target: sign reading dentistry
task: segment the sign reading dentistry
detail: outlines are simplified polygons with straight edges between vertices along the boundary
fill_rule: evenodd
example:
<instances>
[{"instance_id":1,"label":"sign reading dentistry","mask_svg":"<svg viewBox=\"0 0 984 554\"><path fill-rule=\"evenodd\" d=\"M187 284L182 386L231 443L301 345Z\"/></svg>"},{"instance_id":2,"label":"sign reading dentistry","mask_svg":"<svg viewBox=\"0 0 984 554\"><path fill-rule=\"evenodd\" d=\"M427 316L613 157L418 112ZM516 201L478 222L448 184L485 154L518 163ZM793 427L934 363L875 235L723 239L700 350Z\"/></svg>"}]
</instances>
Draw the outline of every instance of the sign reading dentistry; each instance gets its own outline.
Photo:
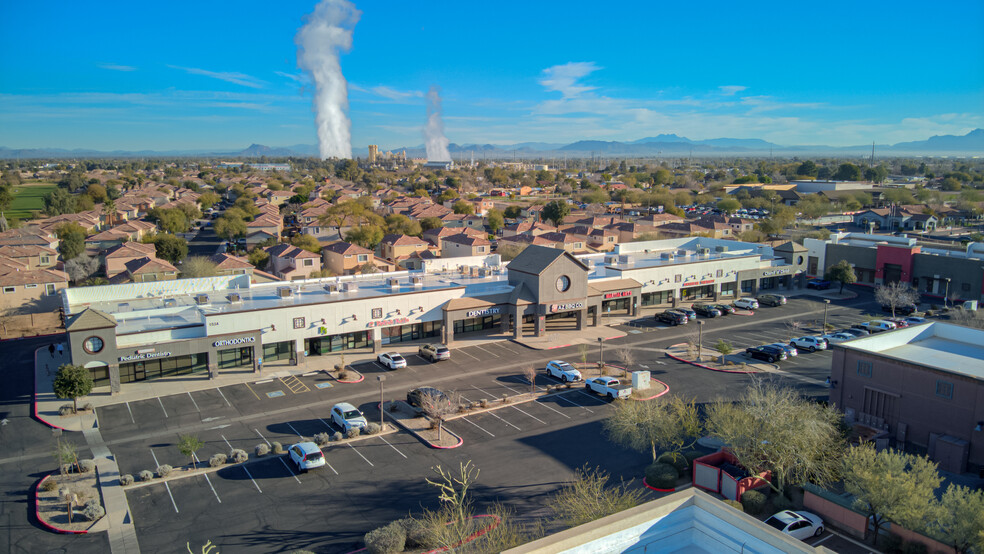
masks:
<instances>
[{"instance_id":1,"label":"sign reading dentistry","mask_svg":"<svg viewBox=\"0 0 984 554\"><path fill-rule=\"evenodd\" d=\"M216 341L213 344L214 347L231 346L243 344L255 343L256 340L255 337L239 337L241 338L228 339Z\"/></svg>"},{"instance_id":2,"label":"sign reading dentistry","mask_svg":"<svg viewBox=\"0 0 984 554\"><path fill-rule=\"evenodd\" d=\"M485 309L479 310L475 310L467 312L466 315L469 318L479 317L483 316L499 314L501 309L497 307L491 307Z\"/></svg>"},{"instance_id":3,"label":"sign reading dentistry","mask_svg":"<svg viewBox=\"0 0 984 554\"><path fill-rule=\"evenodd\" d=\"M558 304L550 305L549 311L552 313L581 309L585 306L583 302L574 302L576 303Z\"/></svg>"},{"instance_id":4,"label":"sign reading dentistry","mask_svg":"<svg viewBox=\"0 0 984 554\"><path fill-rule=\"evenodd\" d=\"M127 362L150 359L171 357L171 352L146 352L127 356L119 356L119 362Z\"/></svg>"}]
</instances>

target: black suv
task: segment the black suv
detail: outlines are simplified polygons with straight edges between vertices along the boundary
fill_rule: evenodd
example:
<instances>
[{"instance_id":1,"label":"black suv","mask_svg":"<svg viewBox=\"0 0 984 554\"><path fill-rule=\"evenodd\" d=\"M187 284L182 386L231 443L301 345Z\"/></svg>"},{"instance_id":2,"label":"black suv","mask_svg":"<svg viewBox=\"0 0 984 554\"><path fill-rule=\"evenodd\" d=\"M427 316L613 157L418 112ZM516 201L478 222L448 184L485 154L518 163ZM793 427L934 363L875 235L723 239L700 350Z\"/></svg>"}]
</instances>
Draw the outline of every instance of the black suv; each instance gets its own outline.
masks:
<instances>
[{"instance_id":1,"label":"black suv","mask_svg":"<svg viewBox=\"0 0 984 554\"><path fill-rule=\"evenodd\" d=\"M712 304L710 306L720 311L722 315L729 315L735 313L735 308L732 306L724 304Z\"/></svg>"},{"instance_id":2,"label":"black suv","mask_svg":"<svg viewBox=\"0 0 984 554\"><path fill-rule=\"evenodd\" d=\"M761 359L773 363L778 361L787 359L787 355L783 349L771 346L748 347L745 352L753 358Z\"/></svg>"},{"instance_id":3,"label":"black suv","mask_svg":"<svg viewBox=\"0 0 984 554\"><path fill-rule=\"evenodd\" d=\"M695 304L691 307L696 313L702 316L711 318L723 315L720 310L713 306L705 304Z\"/></svg>"},{"instance_id":4,"label":"black suv","mask_svg":"<svg viewBox=\"0 0 984 554\"><path fill-rule=\"evenodd\" d=\"M695 319L697 315L692 309L685 307L679 307L675 308L672 308L668 311L681 313L688 317L688 319Z\"/></svg>"},{"instance_id":5,"label":"black suv","mask_svg":"<svg viewBox=\"0 0 984 554\"><path fill-rule=\"evenodd\" d=\"M426 386L413 389L408 391L406 400L409 405L416 408L422 408L423 398L425 396L432 398L435 402L449 405L451 401L443 392L435 388Z\"/></svg>"},{"instance_id":6,"label":"black suv","mask_svg":"<svg viewBox=\"0 0 984 554\"><path fill-rule=\"evenodd\" d=\"M916 311L916 307L911 305L904 305L900 306L895 306L895 314L900 315L907 316L912 314ZM883 312L892 313L892 307L888 305L880 306Z\"/></svg>"},{"instance_id":7,"label":"black suv","mask_svg":"<svg viewBox=\"0 0 984 554\"><path fill-rule=\"evenodd\" d=\"M679 312L665 311L656 315L656 320L660 322L669 324L675 326L688 323L688 317Z\"/></svg>"}]
</instances>

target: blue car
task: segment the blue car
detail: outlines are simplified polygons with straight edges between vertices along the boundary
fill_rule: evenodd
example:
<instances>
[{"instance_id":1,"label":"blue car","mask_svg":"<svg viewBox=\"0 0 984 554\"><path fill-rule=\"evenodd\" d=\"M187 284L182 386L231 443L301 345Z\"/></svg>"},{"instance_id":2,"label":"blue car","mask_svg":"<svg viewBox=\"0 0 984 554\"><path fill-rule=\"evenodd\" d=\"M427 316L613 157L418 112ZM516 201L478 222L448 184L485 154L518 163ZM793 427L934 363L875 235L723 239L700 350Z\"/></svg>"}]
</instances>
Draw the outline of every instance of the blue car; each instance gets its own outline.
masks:
<instances>
[{"instance_id":1,"label":"blue car","mask_svg":"<svg viewBox=\"0 0 984 554\"><path fill-rule=\"evenodd\" d=\"M831 282L827 280L819 279L812 279L807 282L807 288L810 289L825 290L831 288Z\"/></svg>"}]
</instances>

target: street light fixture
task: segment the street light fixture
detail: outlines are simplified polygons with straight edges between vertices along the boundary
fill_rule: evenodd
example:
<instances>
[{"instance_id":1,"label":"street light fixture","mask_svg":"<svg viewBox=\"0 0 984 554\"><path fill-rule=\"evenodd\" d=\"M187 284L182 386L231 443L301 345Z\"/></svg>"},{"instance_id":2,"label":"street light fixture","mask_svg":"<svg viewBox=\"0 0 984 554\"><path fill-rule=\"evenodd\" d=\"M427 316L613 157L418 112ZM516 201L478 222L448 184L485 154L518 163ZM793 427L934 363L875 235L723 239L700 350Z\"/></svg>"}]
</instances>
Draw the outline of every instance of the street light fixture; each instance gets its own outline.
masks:
<instances>
[{"instance_id":1,"label":"street light fixture","mask_svg":"<svg viewBox=\"0 0 984 554\"><path fill-rule=\"evenodd\" d=\"M702 361L702 329L704 325L705 321L697 321L698 325L698 334L697 361L700 362Z\"/></svg>"},{"instance_id":2,"label":"street light fixture","mask_svg":"<svg viewBox=\"0 0 984 554\"><path fill-rule=\"evenodd\" d=\"M383 375L376 376L380 386L380 424L381 432L385 425L384 420L384 414L385 410L384 403L384 391L383 384L386 377Z\"/></svg>"},{"instance_id":3,"label":"street light fixture","mask_svg":"<svg viewBox=\"0 0 984 554\"><path fill-rule=\"evenodd\" d=\"M949 289L949 285L951 280L948 276L942 279L944 279L946 283L945 293L944 300L944 307L948 309L948 303L947 305L948 300L949 292L948 294Z\"/></svg>"},{"instance_id":4,"label":"street light fixture","mask_svg":"<svg viewBox=\"0 0 984 554\"><path fill-rule=\"evenodd\" d=\"M827 325L827 308L830 303L830 299L823 299L824 307L823 318L823 322L822 333L826 335Z\"/></svg>"}]
</instances>

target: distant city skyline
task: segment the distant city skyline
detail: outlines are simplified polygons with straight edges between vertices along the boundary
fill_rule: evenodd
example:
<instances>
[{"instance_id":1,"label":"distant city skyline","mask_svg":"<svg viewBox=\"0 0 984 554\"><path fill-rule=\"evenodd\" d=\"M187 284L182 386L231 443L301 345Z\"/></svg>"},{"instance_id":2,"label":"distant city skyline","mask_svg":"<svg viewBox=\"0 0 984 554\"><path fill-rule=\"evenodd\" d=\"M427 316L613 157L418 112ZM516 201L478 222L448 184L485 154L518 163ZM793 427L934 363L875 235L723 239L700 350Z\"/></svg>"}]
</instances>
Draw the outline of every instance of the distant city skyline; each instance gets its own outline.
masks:
<instances>
[{"instance_id":1,"label":"distant city skyline","mask_svg":"<svg viewBox=\"0 0 984 554\"><path fill-rule=\"evenodd\" d=\"M427 90L434 84L442 89L444 129L450 142L460 144L566 143L581 140L629 141L665 133L694 138L757 138L784 145L819 144L838 146L923 140L933 135L962 135L984 124L984 3L966 0L930 7L919 2L870 3L830 2L818 8L777 2L748 4L717 2L694 7L645 2L604 5L593 3L441 3L435 6L381 0L355 3L363 15L354 30L352 50L340 59L348 83L352 146L360 150L377 143L381 151L424 143ZM148 5L118 2L84 3L4 3L0 16L0 145L12 148L84 148L102 150L235 149L258 143L274 146L317 143L311 100L312 84L298 67L294 36L317 2L312 0L275 6L259 2Z\"/></svg>"}]
</instances>

